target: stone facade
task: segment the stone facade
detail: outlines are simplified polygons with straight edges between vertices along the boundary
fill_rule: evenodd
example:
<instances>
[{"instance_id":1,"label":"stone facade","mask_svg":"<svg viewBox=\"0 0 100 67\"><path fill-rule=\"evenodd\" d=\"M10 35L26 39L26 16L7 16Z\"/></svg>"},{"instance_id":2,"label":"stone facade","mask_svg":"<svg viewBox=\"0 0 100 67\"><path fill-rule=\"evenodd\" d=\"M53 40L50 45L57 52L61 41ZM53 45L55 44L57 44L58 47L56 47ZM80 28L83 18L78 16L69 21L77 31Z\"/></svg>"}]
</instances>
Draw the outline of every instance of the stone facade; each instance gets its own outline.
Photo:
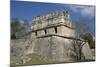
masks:
<instances>
[{"instance_id":1,"label":"stone facade","mask_svg":"<svg viewBox=\"0 0 100 67\"><path fill-rule=\"evenodd\" d=\"M31 30L32 28L33 33L37 34L36 35L36 39L35 44L33 51L34 52L37 54L41 55L47 58L51 59L55 61L67 61L69 62L74 60L77 58L74 58L74 56L69 56L74 54L75 55L75 52L71 50L74 50L73 46L73 42L76 38L77 41L77 39L75 34L76 32L73 27L72 22L71 22L69 17L68 12L62 11L64 12L60 12L50 13L46 15L42 16L40 16L33 18L32 26ZM90 54L86 53L84 49L84 46L83 49L82 48L84 54L86 54L83 56L86 56L86 59L91 59L92 57L91 58L91 53L90 49L85 47L85 49L89 49L86 51L89 51ZM88 45L87 46L88 48Z\"/></svg>"}]
</instances>

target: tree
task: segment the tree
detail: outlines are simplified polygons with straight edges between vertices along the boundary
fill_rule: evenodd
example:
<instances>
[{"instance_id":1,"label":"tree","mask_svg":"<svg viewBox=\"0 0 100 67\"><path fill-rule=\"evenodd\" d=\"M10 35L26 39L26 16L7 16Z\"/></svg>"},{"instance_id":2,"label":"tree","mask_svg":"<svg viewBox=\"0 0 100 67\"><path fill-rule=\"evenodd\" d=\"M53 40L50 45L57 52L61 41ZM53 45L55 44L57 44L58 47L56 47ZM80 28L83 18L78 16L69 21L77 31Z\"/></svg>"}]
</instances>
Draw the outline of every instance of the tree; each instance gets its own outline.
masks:
<instances>
[{"instance_id":1,"label":"tree","mask_svg":"<svg viewBox=\"0 0 100 67\"><path fill-rule=\"evenodd\" d=\"M82 48L86 43L87 42L79 41L74 40L72 45L73 45L74 50L72 51L76 54L74 56L78 62L79 61L85 60L85 57L83 53L82 52Z\"/></svg>"},{"instance_id":2,"label":"tree","mask_svg":"<svg viewBox=\"0 0 100 67\"><path fill-rule=\"evenodd\" d=\"M90 48L93 49L95 48L95 39L94 41L93 37L91 33L84 33L86 34L81 34L80 37L85 40L87 40Z\"/></svg>"},{"instance_id":3,"label":"tree","mask_svg":"<svg viewBox=\"0 0 100 67\"><path fill-rule=\"evenodd\" d=\"M30 29L30 26L28 25L30 25L28 21L26 20L20 20L17 18L12 18L11 21L11 39L13 39L20 38L20 37L25 35Z\"/></svg>"},{"instance_id":4,"label":"tree","mask_svg":"<svg viewBox=\"0 0 100 67\"><path fill-rule=\"evenodd\" d=\"M94 41L93 36L90 32L88 23L85 21L81 21L83 22L78 22L80 23L76 22L75 25L75 29L77 33L76 34L77 38L78 38L83 41L76 41L78 40L73 41L73 45L74 49L73 51L77 54L75 56L77 60L82 61L80 60L85 60L84 54L82 52L82 47L87 43L88 43L90 48L93 49L95 48L95 39Z\"/></svg>"},{"instance_id":5,"label":"tree","mask_svg":"<svg viewBox=\"0 0 100 67\"><path fill-rule=\"evenodd\" d=\"M75 29L77 32L76 36L77 34L77 38L80 38L88 41L88 43L91 49L94 48L95 48L95 40L93 39L93 35L89 32L91 32L89 28L89 23L84 19L80 22L76 22L75 27L76 25Z\"/></svg>"},{"instance_id":6,"label":"tree","mask_svg":"<svg viewBox=\"0 0 100 67\"><path fill-rule=\"evenodd\" d=\"M77 37L80 38L80 34L81 35L85 33L89 33L90 32L88 22L86 20L82 20L79 22L75 22L75 29L77 33Z\"/></svg>"}]
</instances>

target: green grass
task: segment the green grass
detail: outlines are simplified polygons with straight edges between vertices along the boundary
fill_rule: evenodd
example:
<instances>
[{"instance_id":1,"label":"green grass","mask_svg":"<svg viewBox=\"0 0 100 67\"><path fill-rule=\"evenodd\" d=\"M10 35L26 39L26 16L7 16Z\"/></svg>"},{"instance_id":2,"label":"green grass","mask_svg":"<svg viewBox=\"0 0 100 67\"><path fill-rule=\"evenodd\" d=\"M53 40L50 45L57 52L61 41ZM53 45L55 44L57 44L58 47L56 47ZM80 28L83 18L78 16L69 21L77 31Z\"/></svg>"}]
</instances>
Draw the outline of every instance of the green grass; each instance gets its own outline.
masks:
<instances>
[{"instance_id":1,"label":"green grass","mask_svg":"<svg viewBox=\"0 0 100 67\"><path fill-rule=\"evenodd\" d=\"M24 65L41 65L48 64L52 64L65 63L70 63L72 62L65 61L61 62L57 61L53 61L49 59L48 59L36 54L29 54L28 56L33 59L29 60L31 61L25 63Z\"/></svg>"},{"instance_id":2,"label":"green grass","mask_svg":"<svg viewBox=\"0 0 100 67\"><path fill-rule=\"evenodd\" d=\"M50 64L62 63L63 62L53 61L50 59L48 59L39 55L33 53L33 54L26 55L30 58L32 59L24 64L16 65L17 66L24 66L33 65L37 65ZM13 64L12 67L15 67Z\"/></svg>"},{"instance_id":3,"label":"green grass","mask_svg":"<svg viewBox=\"0 0 100 67\"><path fill-rule=\"evenodd\" d=\"M61 62L57 61L53 61L49 59L43 57L39 55L33 53L33 54L26 55L32 59L24 64L20 65L17 66L22 66L35 65L39 65L50 64L54 64L67 63L73 63L71 62L75 63L75 61L68 61L70 62L66 61Z\"/></svg>"},{"instance_id":4,"label":"green grass","mask_svg":"<svg viewBox=\"0 0 100 67\"><path fill-rule=\"evenodd\" d=\"M34 54L29 54L31 55L27 55L32 59L28 62L26 63L28 64L41 64L47 62L47 59L44 59L42 56Z\"/></svg>"},{"instance_id":5,"label":"green grass","mask_svg":"<svg viewBox=\"0 0 100 67\"><path fill-rule=\"evenodd\" d=\"M30 61L25 63L25 65L33 65L42 64L46 64L54 62L49 59L47 59L39 55L35 54L30 54L27 56L31 58L31 60Z\"/></svg>"}]
</instances>

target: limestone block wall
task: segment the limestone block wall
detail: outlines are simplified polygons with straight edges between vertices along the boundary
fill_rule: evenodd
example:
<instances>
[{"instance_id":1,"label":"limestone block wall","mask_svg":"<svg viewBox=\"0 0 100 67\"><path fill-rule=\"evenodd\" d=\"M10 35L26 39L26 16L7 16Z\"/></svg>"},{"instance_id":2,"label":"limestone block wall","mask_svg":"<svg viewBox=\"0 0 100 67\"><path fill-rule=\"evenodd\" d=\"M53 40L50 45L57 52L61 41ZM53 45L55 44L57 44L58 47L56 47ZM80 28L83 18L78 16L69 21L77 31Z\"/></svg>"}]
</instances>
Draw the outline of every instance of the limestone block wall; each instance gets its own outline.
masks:
<instances>
[{"instance_id":1,"label":"limestone block wall","mask_svg":"<svg viewBox=\"0 0 100 67\"><path fill-rule=\"evenodd\" d=\"M68 51L71 51L73 49L72 42L72 40L59 37L55 36L51 36L51 37L42 38L36 39L38 40L34 43L36 44L34 47L33 53L34 51L35 53L43 56L49 59L51 59L55 61L68 61L69 62L74 60L73 57L69 56L71 55L71 52Z\"/></svg>"},{"instance_id":2,"label":"limestone block wall","mask_svg":"<svg viewBox=\"0 0 100 67\"><path fill-rule=\"evenodd\" d=\"M32 25L31 29L34 30L40 29L54 24L63 23L67 24L68 26L71 26L68 24L67 23L69 22L70 18L69 20L69 16L67 12L63 11L59 12L56 12L47 14L42 16L38 16L33 18ZM71 23L71 22L70 21L70 23ZM68 22L67 22L67 21L68 21Z\"/></svg>"},{"instance_id":3,"label":"limestone block wall","mask_svg":"<svg viewBox=\"0 0 100 67\"><path fill-rule=\"evenodd\" d=\"M66 37L74 37L74 39L76 35L74 34L76 33L75 30L65 26L61 25L62 26L58 26L47 28L42 29L35 31L34 32L36 37L41 36L50 35L51 34L58 35Z\"/></svg>"},{"instance_id":4,"label":"limestone block wall","mask_svg":"<svg viewBox=\"0 0 100 67\"><path fill-rule=\"evenodd\" d=\"M72 62L76 61L76 59L75 55L76 55L78 54L74 51L75 49L73 45L73 41L74 41L73 39L69 39L56 36L50 36L42 38L37 38L35 37L35 33L32 33L30 38L26 39L11 40L11 49L15 48L17 48L13 50L17 51L20 47L22 49L17 53L22 54L24 55L22 56L24 56L31 53L35 53L44 57L50 59L54 61L59 61L63 62L65 61ZM91 48L90 50L89 46L87 42L82 48L82 52L84 57L86 60L90 60L93 59L92 53L91 52ZM76 46L78 45L74 45L77 47L77 50L80 49ZM10 53L13 54L13 52Z\"/></svg>"},{"instance_id":5,"label":"limestone block wall","mask_svg":"<svg viewBox=\"0 0 100 67\"><path fill-rule=\"evenodd\" d=\"M69 62L74 61L76 60L75 55L77 55L75 51L74 51L75 49L73 45L73 43L74 39L63 38L58 36L52 35L53 36L49 36L49 34L54 34L67 37L75 37L75 31L71 30L70 28L66 29L67 28L63 26L57 27L56 26L57 31L56 33L55 27L53 28L51 28L39 31L39 33L37 30L37 34L36 36L36 32L32 32L35 34L31 34L37 37L35 38L33 44L35 45L31 47L33 47L33 53L34 53L44 56L46 58L51 59L55 61L67 61ZM82 52L85 58L86 59L88 60L93 58L91 51L88 44L86 43L82 48ZM79 46L78 48L76 44L75 46L77 47L77 50L79 50ZM36 38L39 37L41 38Z\"/></svg>"},{"instance_id":6,"label":"limestone block wall","mask_svg":"<svg viewBox=\"0 0 100 67\"><path fill-rule=\"evenodd\" d=\"M68 37L75 37L76 35L75 34L75 30L64 26L60 26L58 27L57 28L57 34Z\"/></svg>"},{"instance_id":7,"label":"limestone block wall","mask_svg":"<svg viewBox=\"0 0 100 67\"><path fill-rule=\"evenodd\" d=\"M33 53L33 51L35 43L34 44L36 37L35 33L30 33L32 34L26 35L28 36L23 38L12 40L11 41L11 45L10 43L11 49L13 48L17 48L15 49L17 51L16 49L20 49L19 48L21 49L21 52L22 50L25 55L32 53ZM20 51L19 53L21 53ZM12 54L13 54L13 53L12 52ZM13 49L13 50L14 50L14 49Z\"/></svg>"}]
</instances>

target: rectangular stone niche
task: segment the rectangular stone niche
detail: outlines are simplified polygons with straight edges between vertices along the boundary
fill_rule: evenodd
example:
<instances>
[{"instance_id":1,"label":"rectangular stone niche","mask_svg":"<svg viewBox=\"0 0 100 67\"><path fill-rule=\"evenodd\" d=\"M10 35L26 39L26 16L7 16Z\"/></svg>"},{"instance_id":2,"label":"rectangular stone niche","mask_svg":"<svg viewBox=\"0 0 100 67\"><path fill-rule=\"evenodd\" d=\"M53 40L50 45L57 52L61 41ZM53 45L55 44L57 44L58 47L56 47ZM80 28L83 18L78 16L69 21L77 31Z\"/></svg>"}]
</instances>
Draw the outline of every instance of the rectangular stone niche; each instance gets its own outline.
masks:
<instances>
[{"instance_id":1,"label":"rectangular stone niche","mask_svg":"<svg viewBox=\"0 0 100 67\"><path fill-rule=\"evenodd\" d=\"M43 30L39 30L41 31L37 31L37 36L41 36L45 35L45 31Z\"/></svg>"},{"instance_id":2,"label":"rectangular stone niche","mask_svg":"<svg viewBox=\"0 0 100 67\"><path fill-rule=\"evenodd\" d=\"M47 30L47 34L55 34L55 29L53 28L48 28Z\"/></svg>"}]
</instances>

